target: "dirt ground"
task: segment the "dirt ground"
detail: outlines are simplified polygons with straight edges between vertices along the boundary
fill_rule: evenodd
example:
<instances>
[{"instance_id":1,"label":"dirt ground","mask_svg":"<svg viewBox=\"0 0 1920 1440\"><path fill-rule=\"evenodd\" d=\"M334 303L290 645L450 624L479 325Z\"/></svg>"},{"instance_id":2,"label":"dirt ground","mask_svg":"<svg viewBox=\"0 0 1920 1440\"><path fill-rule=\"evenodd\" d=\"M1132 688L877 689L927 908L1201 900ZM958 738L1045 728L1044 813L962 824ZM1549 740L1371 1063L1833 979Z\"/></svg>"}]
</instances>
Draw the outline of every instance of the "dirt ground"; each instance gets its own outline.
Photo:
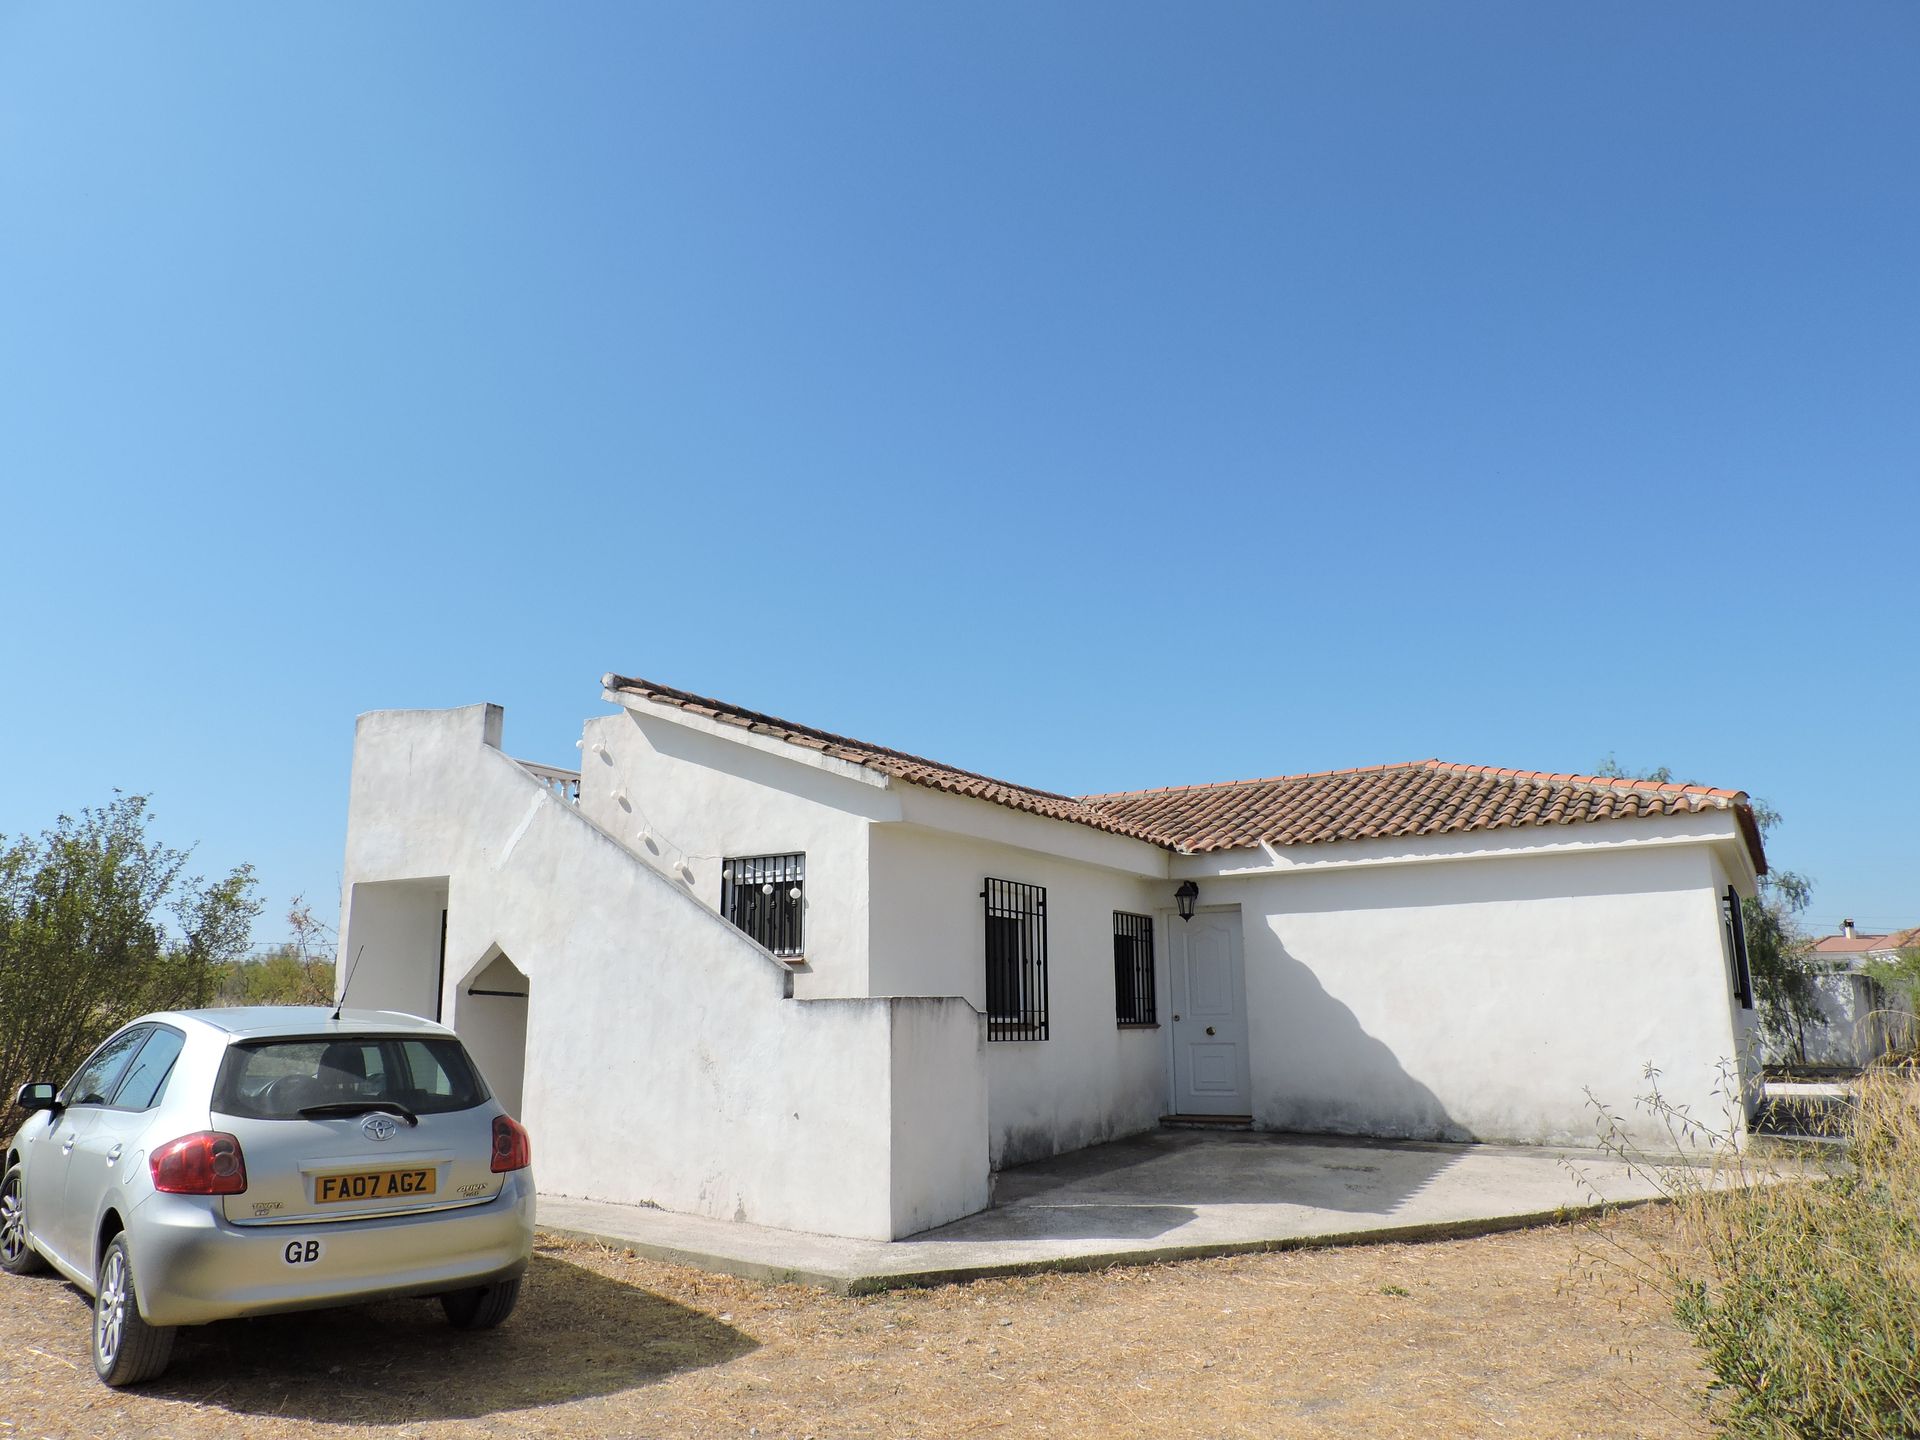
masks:
<instances>
[{"instance_id":1,"label":"dirt ground","mask_svg":"<svg viewBox=\"0 0 1920 1440\"><path fill-rule=\"evenodd\" d=\"M475 1337L449 1331L432 1302L405 1302L183 1331L168 1374L136 1394L106 1391L87 1365L87 1301L59 1279L0 1280L0 1437L422 1437L883 1437L1706 1436L1705 1378L1688 1343L1651 1298L1603 1293L1571 1279L1583 1238L1578 1229L1550 1228L1464 1241L1292 1252L1077 1275L1050 1274L852 1300L748 1282L543 1238L520 1308L500 1331Z\"/></svg>"}]
</instances>

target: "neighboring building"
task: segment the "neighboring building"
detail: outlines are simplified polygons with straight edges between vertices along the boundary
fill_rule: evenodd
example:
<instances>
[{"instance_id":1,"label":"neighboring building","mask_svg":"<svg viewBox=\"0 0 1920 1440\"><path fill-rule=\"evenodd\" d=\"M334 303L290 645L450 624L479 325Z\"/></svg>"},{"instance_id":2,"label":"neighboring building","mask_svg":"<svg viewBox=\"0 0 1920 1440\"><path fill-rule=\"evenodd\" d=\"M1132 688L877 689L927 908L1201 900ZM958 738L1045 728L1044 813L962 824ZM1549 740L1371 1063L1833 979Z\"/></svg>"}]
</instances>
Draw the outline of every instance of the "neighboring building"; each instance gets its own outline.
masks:
<instances>
[{"instance_id":1,"label":"neighboring building","mask_svg":"<svg viewBox=\"0 0 1920 1440\"><path fill-rule=\"evenodd\" d=\"M508 759L499 707L369 713L357 727L344 877L340 970L352 1003L439 1016L457 1027L533 1134L542 1189L804 1230L884 1238L916 1233L986 1206L992 1169L1144 1131L1175 1115L1272 1130L1570 1145L1595 1142L1599 1102L1628 1116L1652 1065L1669 1100L1720 1121L1732 1065L1736 1108L1753 1098L1751 990L1737 905L1766 866L1748 798L1735 790L1426 762L1077 798L1037 791L635 679L605 676L612 713L585 722L580 775Z\"/></svg>"},{"instance_id":2,"label":"neighboring building","mask_svg":"<svg viewBox=\"0 0 1920 1440\"><path fill-rule=\"evenodd\" d=\"M1891 1003L1885 991L1862 969L1868 962L1893 960L1901 950L1920 943L1920 927L1879 935L1860 934L1851 919L1846 919L1839 933L1820 937L1811 952L1818 974L1815 983L1822 1016L1794 1036L1767 1034L1763 1042L1768 1063L1800 1062L1825 1066L1862 1067L1890 1051L1914 1046L1914 1017L1903 1008Z\"/></svg>"}]
</instances>

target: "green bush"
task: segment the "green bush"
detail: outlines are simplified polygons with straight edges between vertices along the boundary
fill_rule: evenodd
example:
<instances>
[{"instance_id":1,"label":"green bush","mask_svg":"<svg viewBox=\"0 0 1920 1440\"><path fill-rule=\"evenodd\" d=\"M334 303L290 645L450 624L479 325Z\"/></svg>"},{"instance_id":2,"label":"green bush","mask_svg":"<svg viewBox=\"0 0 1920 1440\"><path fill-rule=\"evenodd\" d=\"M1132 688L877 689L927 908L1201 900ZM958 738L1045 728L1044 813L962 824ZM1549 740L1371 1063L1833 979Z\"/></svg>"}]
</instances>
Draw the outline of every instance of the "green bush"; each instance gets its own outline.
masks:
<instances>
[{"instance_id":1,"label":"green bush","mask_svg":"<svg viewBox=\"0 0 1920 1440\"><path fill-rule=\"evenodd\" d=\"M211 881L188 873L189 853L166 846L149 835L146 798L118 794L107 806L61 817L38 837L0 837L0 1126L6 1121L16 1085L30 1079L64 1081L95 1045L125 1021L146 1011L208 1004L212 1000L225 963L246 952L250 925L259 911L251 868L243 865Z\"/></svg>"},{"instance_id":2,"label":"green bush","mask_svg":"<svg viewBox=\"0 0 1920 1440\"><path fill-rule=\"evenodd\" d=\"M1860 1082L1857 1105L1841 1124L1844 1160L1766 1165L1722 1135L1707 1136L1714 1162L1704 1166L1652 1165L1624 1146L1618 1151L1644 1173L1656 1175L1672 1206L1669 1224L1651 1223L1626 1242L1611 1241L1598 1257L1666 1295L1679 1322L1694 1335L1717 1382L1721 1421L1732 1434L1757 1440L1910 1440L1920 1437L1920 1071L1906 1065L1872 1070ZM1697 1139L1705 1132L1689 1118L1666 1113L1669 1124Z\"/></svg>"}]
</instances>

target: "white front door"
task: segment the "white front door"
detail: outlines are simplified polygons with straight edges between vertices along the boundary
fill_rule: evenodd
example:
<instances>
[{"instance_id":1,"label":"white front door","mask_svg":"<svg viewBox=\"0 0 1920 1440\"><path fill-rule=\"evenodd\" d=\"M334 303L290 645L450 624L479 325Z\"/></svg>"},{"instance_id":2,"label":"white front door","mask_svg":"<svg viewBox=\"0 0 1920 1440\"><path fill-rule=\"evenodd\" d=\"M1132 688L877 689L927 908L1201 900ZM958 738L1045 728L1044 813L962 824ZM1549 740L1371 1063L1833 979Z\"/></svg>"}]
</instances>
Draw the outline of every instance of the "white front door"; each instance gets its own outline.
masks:
<instances>
[{"instance_id":1,"label":"white front door","mask_svg":"<svg viewBox=\"0 0 1920 1440\"><path fill-rule=\"evenodd\" d=\"M1170 939L1170 983L1172 992L1173 1112L1185 1115L1250 1115L1251 1094L1240 914L1237 909L1199 912L1190 920L1171 918L1163 922Z\"/></svg>"}]
</instances>

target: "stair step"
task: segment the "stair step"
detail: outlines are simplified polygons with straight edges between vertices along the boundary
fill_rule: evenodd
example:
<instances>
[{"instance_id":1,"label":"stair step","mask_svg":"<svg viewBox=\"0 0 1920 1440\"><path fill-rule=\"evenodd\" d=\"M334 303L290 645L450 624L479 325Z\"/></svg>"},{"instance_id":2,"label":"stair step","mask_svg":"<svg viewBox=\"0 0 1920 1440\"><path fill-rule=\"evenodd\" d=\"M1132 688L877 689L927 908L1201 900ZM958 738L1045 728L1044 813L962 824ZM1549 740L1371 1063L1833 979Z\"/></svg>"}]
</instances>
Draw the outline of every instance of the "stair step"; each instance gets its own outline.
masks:
<instances>
[{"instance_id":1,"label":"stair step","mask_svg":"<svg viewBox=\"0 0 1920 1440\"><path fill-rule=\"evenodd\" d=\"M1160 1123L1163 1128L1250 1131L1252 1127L1252 1116L1212 1115L1189 1115L1174 1114L1161 1116Z\"/></svg>"}]
</instances>

